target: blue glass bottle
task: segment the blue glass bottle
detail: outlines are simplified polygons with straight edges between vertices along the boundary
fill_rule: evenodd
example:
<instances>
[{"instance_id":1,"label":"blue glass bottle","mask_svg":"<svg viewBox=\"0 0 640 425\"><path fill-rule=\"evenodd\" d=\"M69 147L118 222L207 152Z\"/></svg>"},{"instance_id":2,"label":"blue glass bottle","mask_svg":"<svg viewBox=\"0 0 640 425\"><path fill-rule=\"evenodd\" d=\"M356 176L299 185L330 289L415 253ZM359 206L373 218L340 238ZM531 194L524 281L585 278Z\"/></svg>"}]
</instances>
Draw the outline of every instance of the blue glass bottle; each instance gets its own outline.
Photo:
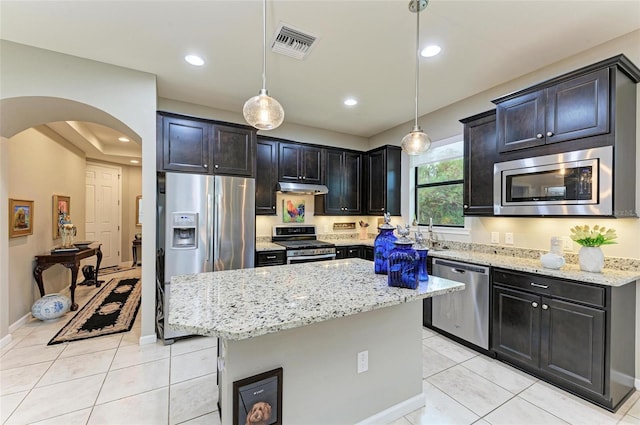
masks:
<instances>
[{"instance_id":1,"label":"blue glass bottle","mask_svg":"<svg viewBox=\"0 0 640 425\"><path fill-rule=\"evenodd\" d=\"M390 219L390 214L385 214L384 218L386 222L378 227L379 233L376 237L374 243L374 270L376 274L387 274L388 270L388 258L390 251L394 248L394 243L397 239L393 232L395 230L394 226L389 223Z\"/></svg>"},{"instance_id":2,"label":"blue glass bottle","mask_svg":"<svg viewBox=\"0 0 640 425\"><path fill-rule=\"evenodd\" d=\"M428 281L429 278L427 270L427 264L428 248L424 241L422 234L420 232L416 232L416 244L415 248L418 253L419 257L418 277L419 281Z\"/></svg>"},{"instance_id":3,"label":"blue glass bottle","mask_svg":"<svg viewBox=\"0 0 640 425\"><path fill-rule=\"evenodd\" d=\"M388 286L407 288L410 289L417 289L419 281L418 277L419 261L419 256L416 250L412 248L413 242L408 238L404 236L395 241L395 246L389 255L388 265L389 269L388 274Z\"/></svg>"}]
</instances>

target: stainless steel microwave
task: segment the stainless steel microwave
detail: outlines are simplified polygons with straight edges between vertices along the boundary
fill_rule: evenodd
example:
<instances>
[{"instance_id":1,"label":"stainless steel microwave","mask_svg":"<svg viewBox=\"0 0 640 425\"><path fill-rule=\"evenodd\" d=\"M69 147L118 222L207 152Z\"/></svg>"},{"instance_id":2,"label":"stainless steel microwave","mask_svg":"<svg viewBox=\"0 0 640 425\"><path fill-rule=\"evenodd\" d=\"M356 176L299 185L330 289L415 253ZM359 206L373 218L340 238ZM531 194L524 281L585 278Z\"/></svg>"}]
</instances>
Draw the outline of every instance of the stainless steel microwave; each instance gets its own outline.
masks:
<instances>
[{"instance_id":1,"label":"stainless steel microwave","mask_svg":"<svg viewBox=\"0 0 640 425\"><path fill-rule=\"evenodd\" d=\"M494 215L521 216L609 216L613 214L613 146L602 147L510 161L494 164Z\"/></svg>"}]
</instances>

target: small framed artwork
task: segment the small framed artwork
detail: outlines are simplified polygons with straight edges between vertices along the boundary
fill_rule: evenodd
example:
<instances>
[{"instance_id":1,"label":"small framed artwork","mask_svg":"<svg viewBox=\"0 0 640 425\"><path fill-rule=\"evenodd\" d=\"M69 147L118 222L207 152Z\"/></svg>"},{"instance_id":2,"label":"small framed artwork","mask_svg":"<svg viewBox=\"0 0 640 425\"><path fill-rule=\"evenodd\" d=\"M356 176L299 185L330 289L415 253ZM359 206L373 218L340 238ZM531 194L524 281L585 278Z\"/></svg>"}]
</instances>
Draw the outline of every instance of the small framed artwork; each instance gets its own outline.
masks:
<instances>
[{"instance_id":1,"label":"small framed artwork","mask_svg":"<svg viewBox=\"0 0 640 425\"><path fill-rule=\"evenodd\" d=\"M62 224L69 223L71 222L70 213L70 197L61 195L53 195L52 227L53 240L60 237L59 229Z\"/></svg>"},{"instance_id":2,"label":"small framed artwork","mask_svg":"<svg viewBox=\"0 0 640 425\"><path fill-rule=\"evenodd\" d=\"M136 220L136 226L142 226L142 197L143 196L139 195L136 198L136 208L135 212Z\"/></svg>"},{"instance_id":3,"label":"small framed artwork","mask_svg":"<svg viewBox=\"0 0 640 425\"><path fill-rule=\"evenodd\" d=\"M283 198L283 207L282 211L283 215L283 223L304 223L305 217L305 201L302 199L292 199L284 200Z\"/></svg>"},{"instance_id":4,"label":"small framed artwork","mask_svg":"<svg viewBox=\"0 0 640 425\"><path fill-rule=\"evenodd\" d=\"M12 238L29 235L33 234L34 202L34 201L25 200L9 199L9 237Z\"/></svg>"},{"instance_id":5,"label":"small framed artwork","mask_svg":"<svg viewBox=\"0 0 640 425\"><path fill-rule=\"evenodd\" d=\"M282 425L282 390L283 368L278 368L273 370L234 382L233 385L233 425Z\"/></svg>"}]
</instances>

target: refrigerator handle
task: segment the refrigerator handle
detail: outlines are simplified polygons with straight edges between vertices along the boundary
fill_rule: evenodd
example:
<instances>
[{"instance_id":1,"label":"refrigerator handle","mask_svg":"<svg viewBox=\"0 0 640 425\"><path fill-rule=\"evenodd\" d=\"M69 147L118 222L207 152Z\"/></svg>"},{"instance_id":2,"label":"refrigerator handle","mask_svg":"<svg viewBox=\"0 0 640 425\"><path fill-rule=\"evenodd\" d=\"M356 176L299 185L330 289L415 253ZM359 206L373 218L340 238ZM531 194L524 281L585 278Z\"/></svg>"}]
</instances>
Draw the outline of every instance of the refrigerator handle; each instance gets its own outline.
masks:
<instances>
[{"instance_id":1,"label":"refrigerator handle","mask_svg":"<svg viewBox=\"0 0 640 425\"><path fill-rule=\"evenodd\" d=\"M206 217L205 221L206 229L206 250L205 257L207 262L213 262L212 253L212 243L213 235L211 234L212 230L211 222L213 203L213 195L210 193L207 194Z\"/></svg>"}]
</instances>

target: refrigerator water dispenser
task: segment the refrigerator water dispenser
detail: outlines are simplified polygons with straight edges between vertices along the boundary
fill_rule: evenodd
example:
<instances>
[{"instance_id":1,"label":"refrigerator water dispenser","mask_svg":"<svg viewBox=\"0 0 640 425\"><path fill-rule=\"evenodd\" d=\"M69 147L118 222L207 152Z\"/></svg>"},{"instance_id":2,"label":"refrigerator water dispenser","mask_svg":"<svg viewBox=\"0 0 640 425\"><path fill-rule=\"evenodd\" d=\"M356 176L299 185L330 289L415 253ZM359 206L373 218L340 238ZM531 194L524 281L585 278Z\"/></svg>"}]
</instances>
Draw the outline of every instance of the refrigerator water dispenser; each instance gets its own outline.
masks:
<instances>
[{"instance_id":1,"label":"refrigerator water dispenser","mask_svg":"<svg viewBox=\"0 0 640 425\"><path fill-rule=\"evenodd\" d=\"M172 248L193 249L197 248L197 239L198 213L192 212L188 213L184 212L172 213L172 231L173 235L172 240Z\"/></svg>"}]
</instances>

